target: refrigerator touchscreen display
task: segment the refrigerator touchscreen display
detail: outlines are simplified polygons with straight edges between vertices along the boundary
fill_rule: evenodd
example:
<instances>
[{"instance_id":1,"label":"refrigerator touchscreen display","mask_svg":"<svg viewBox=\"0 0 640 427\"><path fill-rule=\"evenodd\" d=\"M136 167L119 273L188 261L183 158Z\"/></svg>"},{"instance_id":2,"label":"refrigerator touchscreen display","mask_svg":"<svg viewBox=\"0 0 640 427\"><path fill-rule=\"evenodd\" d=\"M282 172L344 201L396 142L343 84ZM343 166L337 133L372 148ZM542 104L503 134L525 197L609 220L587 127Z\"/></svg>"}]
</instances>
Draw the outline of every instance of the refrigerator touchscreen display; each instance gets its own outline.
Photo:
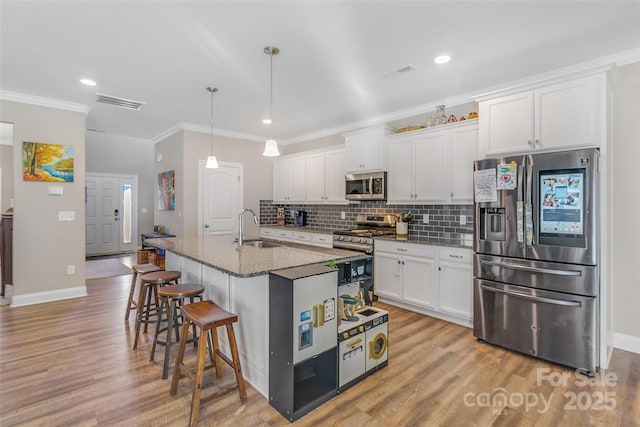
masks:
<instances>
[{"instance_id":1,"label":"refrigerator touchscreen display","mask_svg":"<svg viewBox=\"0 0 640 427\"><path fill-rule=\"evenodd\" d=\"M540 194L540 234L574 237L582 237L584 233L584 211L583 188L584 174L580 169L567 171L555 171L541 172L539 176Z\"/></svg>"}]
</instances>

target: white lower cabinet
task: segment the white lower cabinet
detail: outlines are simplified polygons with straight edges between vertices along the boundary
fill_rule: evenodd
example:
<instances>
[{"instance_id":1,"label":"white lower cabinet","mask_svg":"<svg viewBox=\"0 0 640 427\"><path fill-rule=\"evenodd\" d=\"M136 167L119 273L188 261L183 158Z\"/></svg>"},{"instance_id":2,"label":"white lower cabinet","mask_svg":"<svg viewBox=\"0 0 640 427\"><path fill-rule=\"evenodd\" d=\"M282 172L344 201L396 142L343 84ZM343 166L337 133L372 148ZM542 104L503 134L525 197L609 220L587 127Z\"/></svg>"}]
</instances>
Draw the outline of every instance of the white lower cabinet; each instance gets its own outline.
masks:
<instances>
[{"instance_id":1,"label":"white lower cabinet","mask_svg":"<svg viewBox=\"0 0 640 427\"><path fill-rule=\"evenodd\" d=\"M471 326L472 310L472 280L471 249L455 248L392 241L376 240L374 254L374 293L385 301L405 308L451 321L467 326Z\"/></svg>"},{"instance_id":2,"label":"white lower cabinet","mask_svg":"<svg viewBox=\"0 0 640 427\"><path fill-rule=\"evenodd\" d=\"M473 274L472 270L471 249L450 248L442 247L439 248L438 271L438 281L441 285L438 288L438 306L439 310L453 315L471 319L472 315L472 281Z\"/></svg>"},{"instance_id":3,"label":"white lower cabinet","mask_svg":"<svg viewBox=\"0 0 640 427\"><path fill-rule=\"evenodd\" d=\"M434 292L435 252L434 247L419 245L404 245L386 244L389 242L376 242L374 268L374 287L376 295L402 300L426 307L432 307L434 302Z\"/></svg>"}]
</instances>

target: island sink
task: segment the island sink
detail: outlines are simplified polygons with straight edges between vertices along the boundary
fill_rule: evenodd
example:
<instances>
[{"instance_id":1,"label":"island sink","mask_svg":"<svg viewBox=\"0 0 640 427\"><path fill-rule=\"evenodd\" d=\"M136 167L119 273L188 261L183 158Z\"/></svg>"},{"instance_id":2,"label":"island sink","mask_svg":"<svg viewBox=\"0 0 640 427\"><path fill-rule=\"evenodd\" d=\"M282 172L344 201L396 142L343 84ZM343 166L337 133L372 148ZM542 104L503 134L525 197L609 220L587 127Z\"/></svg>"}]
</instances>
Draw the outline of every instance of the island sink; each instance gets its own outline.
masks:
<instances>
[{"instance_id":1,"label":"island sink","mask_svg":"<svg viewBox=\"0 0 640 427\"><path fill-rule=\"evenodd\" d=\"M281 244L273 242L261 240L262 239L250 239L248 240L244 240L244 245L249 245L260 248L272 248L282 246Z\"/></svg>"}]
</instances>

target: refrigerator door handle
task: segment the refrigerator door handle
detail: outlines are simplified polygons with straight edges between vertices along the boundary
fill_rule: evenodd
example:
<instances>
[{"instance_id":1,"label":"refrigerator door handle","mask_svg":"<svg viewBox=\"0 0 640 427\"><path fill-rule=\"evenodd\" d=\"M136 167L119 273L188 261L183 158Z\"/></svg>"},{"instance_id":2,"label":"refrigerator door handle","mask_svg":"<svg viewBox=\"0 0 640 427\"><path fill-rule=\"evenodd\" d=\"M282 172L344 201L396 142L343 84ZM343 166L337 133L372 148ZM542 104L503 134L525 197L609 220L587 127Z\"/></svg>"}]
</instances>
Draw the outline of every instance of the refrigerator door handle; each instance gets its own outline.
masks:
<instances>
[{"instance_id":1,"label":"refrigerator door handle","mask_svg":"<svg viewBox=\"0 0 640 427\"><path fill-rule=\"evenodd\" d=\"M517 179L518 183L518 199L516 203L516 237L517 241L522 249L526 248L525 247L524 234L524 210L525 206L524 199L524 167L519 165L518 168L518 175Z\"/></svg>"},{"instance_id":2,"label":"refrigerator door handle","mask_svg":"<svg viewBox=\"0 0 640 427\"><path fill-rule=\"evenodd\" d=\"M482 289L491 292L503 294L525 299L531 300L535 302L541 302L563 306L578 307L582 305L580 301L569 301L535 296L524 293L514 291L499 289L484 285L481 285Z\"/></svg>"},{"instance_id":3,"label":"refrigerator door handle","mask_svg":"<svg viewBox=\"0 0 640 427\"><path fill-rule=\"evenodd\" d=\"M487 261L481 260L481 264L489 266L495 266L527 271L531 272L535 272L558 275L563 276L580 276L582 275L581 271L571 270L559 270L555 269L541 268L519 265L510 264L502 262L492 261Z\"/></svg>"},{"instance_id":4,"label":"refrigerator door handle","mask_svg":"<svg viewBox=\"0 0 640 427\"><path fill-rule=\"evenodd\" d=\"M533 182L533 167L531 158L527 158L526 163L526 190L525 213L524 211L525 219L525 238L527 247L535 244L534 239L535 234L533 224L533 206L532 202Z\"/></svg>"}]
</instances>

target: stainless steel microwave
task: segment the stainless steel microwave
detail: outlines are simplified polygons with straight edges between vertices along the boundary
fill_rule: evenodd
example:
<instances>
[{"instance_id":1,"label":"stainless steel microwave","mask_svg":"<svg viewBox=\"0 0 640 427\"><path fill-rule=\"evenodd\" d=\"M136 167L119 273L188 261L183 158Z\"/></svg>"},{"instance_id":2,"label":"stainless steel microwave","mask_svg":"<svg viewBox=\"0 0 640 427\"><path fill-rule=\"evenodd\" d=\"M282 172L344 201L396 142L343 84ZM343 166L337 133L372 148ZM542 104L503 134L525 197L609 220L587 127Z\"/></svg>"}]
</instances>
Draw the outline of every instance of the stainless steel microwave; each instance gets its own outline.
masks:
<instances>
[{"instance_id":1,"label":"stainless steel microwave","mask_svg":"<svg viewBox=\"0 0 640 427\"><path fill-rule=\"evenodd\" d=\"M372 173L352 174L346 174L346 192L345 199L350 200L362 201L365 200L386 200L386 184L387 172L370 172Z\"/></svg>"}]
</instances>

